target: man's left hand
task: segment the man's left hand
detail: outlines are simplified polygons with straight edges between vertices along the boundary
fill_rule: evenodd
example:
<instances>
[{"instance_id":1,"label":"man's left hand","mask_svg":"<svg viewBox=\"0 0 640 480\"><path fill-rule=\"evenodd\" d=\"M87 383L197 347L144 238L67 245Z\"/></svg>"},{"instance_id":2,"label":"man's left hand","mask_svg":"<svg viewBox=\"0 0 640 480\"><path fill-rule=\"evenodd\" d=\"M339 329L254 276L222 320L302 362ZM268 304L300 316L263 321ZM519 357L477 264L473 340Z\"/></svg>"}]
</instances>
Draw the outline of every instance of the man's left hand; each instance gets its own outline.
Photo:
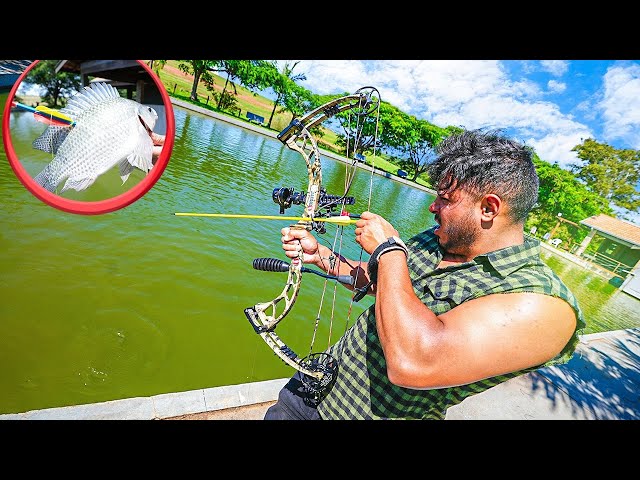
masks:
<instances>
[{"instance_id":1,"label":"man's left hand","mask_svg":"<svg viewBox=\"0 0 640 480\"><path fill-rule=\"evenodd\" d=\"M390 223L380 216L371 212L366 211L361 214L360 218L356 223L355 236L356 234L356 242L361 245L366 252L370 254L374 251L377 246L392 236L399 236L398 232Z\"/></svg>"}]
</instances>

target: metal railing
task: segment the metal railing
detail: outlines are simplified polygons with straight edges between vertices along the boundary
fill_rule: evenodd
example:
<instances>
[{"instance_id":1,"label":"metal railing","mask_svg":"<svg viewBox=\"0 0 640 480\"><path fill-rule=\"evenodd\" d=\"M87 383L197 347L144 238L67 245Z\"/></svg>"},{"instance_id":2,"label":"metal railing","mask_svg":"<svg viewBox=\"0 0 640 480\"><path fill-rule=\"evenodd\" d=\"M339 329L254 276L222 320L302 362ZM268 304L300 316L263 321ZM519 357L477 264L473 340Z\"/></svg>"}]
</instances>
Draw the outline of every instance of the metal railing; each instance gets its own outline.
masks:
<instances>
[{"instance_id":1,"label":"metal railing","mask_svg":"<svg viewBox=\"0 0 640 480\"><path fill-rule=\"evenodd\" d=\"M583 252L580 257L590 262L598 265L616 275L624 278L633 270L629 266L605 255L597 252L591 253Z\"/></svg>"}]
</instances>

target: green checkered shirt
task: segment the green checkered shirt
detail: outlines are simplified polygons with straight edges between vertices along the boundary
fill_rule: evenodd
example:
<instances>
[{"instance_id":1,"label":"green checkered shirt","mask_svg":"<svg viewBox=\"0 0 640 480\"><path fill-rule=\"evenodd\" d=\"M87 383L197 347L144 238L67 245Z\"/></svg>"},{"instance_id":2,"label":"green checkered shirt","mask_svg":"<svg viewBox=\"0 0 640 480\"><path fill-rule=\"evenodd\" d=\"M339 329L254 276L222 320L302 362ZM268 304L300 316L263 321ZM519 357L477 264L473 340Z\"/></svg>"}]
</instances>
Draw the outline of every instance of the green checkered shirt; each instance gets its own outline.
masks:
<instances>
[{"instance_id":1,"label":"green checkered shirt","mask_svg":"<svg viewBox=\"0 0 640 480\"><path fill-rule=\"evenodd\" d=\"M377 333L374 305L364 311L339 341L329 349L329 353L338 358L339 368L335 383L317 407L322 419L443 419L448 408L459 403L467 397L481 392L509 379L541 367L567 362L572 356L579 339L579 334L586 325L576 299L555 273L540 259L540 241L526 238L523 244L509 247L476 257L470 262L438 269L442 253L432 227L405 242L409 250L408 265L414 292L435 314L439 315L464 302L484 295L508 292L533 292L564 298L576 312L577 326L573 336L560 354L542 365L456 387L426 390L418 390L396 386L388 380L383 352Z\"/></svg>"}]
</instances>

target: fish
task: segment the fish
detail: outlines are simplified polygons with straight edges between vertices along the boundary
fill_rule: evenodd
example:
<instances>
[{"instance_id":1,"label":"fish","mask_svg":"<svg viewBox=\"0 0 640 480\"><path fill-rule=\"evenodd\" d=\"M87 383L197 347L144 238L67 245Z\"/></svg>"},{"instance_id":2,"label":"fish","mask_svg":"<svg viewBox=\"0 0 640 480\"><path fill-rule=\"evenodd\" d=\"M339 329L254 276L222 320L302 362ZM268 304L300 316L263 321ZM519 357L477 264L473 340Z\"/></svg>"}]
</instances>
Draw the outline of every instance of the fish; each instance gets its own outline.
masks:
<instances>
[{"instance_id":1,"label":"fish","mask_svg":"<svg viewBox=\"0 0 640 480\"><path fill-rule=\"evenodd\" d=\"M153 168L153 141L151 136L155 127L158 117L156 109L133 100L121 97L117 89L108 83L96 82L77 92L60 111L73 120L73 126L50 125L32 144L34 148L53 154L55 158L33 178L36 182L50 192L55 193L60 183L65 181L60 193L70 189L82 191L91 186L98 177L117 165L123 185L136 168L147 173Z\"/></svg>"}]
</instances>

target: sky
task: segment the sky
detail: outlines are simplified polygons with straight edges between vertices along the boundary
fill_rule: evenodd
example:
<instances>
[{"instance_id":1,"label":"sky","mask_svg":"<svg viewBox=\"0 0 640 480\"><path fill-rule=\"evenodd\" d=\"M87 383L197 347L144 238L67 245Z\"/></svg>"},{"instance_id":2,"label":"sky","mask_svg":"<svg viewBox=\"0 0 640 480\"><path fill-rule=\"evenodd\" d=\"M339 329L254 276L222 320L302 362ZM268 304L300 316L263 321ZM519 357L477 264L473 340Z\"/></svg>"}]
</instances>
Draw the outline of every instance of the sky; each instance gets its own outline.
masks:
<instances>
[{"instance_id":1,"label":"sky","mask_svg":"<svg viewBox=\"0 0 640 480\"><path fill-rule=\"evenodd\" d=\"M317 94L352 92L363 86L373 86L379 90L381 98L403 111L442 127L456 125L471 129L486 127L503 128L511 135L533 147L542 159L565 168L579 160L571 149L588 138L620 148L640 149L640 61L560 60L533 61L453 60L403 60L399 61L377 60L301 60L294 70L294 74L304 74L307 80L297 82ZM280 64L287 62L291 64L296 60L279 60Z\"/></svg>"},{"instance_id":2,"label":"sky","mask_svg":"<svg viewBox=\"0 0 640 480\"><path fill-rule=\"evenodd\" d=\"M305 74L306 80L297 83L318 94L352 92L364 86L372 86L378 89L381 98L407 113L442 127L457 125L467 129L484 128L501 128L509 135L533 147L541 159L567 169L571 163L581 162L571 149L587 138L621 149L640 150L640 60L397 60L300 60L292 74ZM292 64L298 60L278 60L279 65ZM640 225L640 214L631 219Z\"/></svg>"}]
</instances>

